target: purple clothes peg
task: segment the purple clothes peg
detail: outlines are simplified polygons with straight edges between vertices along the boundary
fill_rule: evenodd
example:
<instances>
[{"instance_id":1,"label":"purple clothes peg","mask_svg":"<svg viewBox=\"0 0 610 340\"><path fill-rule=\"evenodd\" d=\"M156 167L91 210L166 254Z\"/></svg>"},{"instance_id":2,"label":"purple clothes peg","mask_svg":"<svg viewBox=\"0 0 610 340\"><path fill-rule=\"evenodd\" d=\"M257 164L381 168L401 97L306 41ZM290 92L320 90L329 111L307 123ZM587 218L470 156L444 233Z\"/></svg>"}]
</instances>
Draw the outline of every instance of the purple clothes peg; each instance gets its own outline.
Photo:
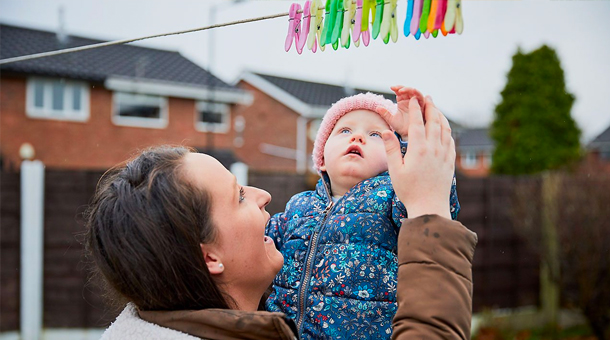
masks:
<instances>
[{"instance_id":1,"label":"purple clothes peg","mask_svg":"<svg viewBox=\"0 0 610 340\"><path fill-rule=\"evenodd\" d=\"M296 37L296 41L295 46L298 53L301 54L307 41L307 37L309 32L311 17L310 11L311 1L309 0L305 2L303 9L303 13L300 30L298 26L297 27L298 32L295 32Z\"/></svg>"},{"instance_id":2,"label":"purple clothes peg","mask_svg":"<svg viewBox=\"0 0 610 340\"><path fill-rule=\"evenodd\" d=\"M285 51L288 52L292 44L293 38L298 45L298 40L302 13L297 12L301 9L300 4L296 3L292 3L289 12L289 24L288 31L285 43Z\"/></svg>"}]
</instances>

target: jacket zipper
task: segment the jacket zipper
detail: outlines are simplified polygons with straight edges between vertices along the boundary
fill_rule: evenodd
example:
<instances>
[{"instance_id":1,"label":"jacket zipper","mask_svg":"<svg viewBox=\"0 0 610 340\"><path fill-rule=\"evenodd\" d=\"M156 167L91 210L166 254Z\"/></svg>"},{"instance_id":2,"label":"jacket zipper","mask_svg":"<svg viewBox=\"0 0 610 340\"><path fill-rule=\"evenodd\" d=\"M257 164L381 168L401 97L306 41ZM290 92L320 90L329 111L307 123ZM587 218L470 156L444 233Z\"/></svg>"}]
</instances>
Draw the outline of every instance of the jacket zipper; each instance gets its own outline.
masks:
<instances>
[{"instance_id":1,"label":"jacket zipper","mask_svg":"<svg viewBox=\"0 0 610 340\"><path fill-rule=\"evenodd\" d=\"M304 319L305 305L305 294L308 289L311 272L312 270L311 265L314 255L316 251L318 238L320 232L324 226L329 212L333 206L332 197L329 191L325 182L324 183L324 187L329 198L329 204L323 212L324 216L321 226L318 231L315 231L311 238L310 249L306 262L306 270L304 278L301 284L301 288L299 294L299 316L297 326L300 335L302 332L302 327Z\"/></svg>"}]
</instances>

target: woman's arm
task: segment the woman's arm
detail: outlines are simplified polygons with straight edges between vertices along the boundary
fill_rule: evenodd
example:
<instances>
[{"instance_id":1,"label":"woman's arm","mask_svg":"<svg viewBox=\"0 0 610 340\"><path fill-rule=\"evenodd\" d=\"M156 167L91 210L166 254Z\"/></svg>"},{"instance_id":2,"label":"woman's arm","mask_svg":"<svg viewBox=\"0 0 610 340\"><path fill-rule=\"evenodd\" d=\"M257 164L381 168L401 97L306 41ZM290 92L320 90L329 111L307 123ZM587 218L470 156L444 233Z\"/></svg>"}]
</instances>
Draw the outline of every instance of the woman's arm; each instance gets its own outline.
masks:
<instances>
[{"instance_id":1,"label":"woman's arm","mask_svg":"<svg viewBox=\"0 0 610 340\"><path fill-rule=\"evenodd\" d=\"M409 102L408 117L404 117L403 121L408 120L409 147L403 158L400 152L400 147L389 131L383 131L389 171L396 193L409 213L409 219L405 219L399 234L398 247L399 270L398 275L398 310L393 321L394 331L392 339L469 339L472 310L472 260L477 240L476 235L458 222L452 220L448 209L450 192L455 165L455 146L447 120L434 105L431 98L427 97L423 116L416 98L411 98ZM404 114L406 110L399 110L398 114Z\"/></svg>"}]
</instances>

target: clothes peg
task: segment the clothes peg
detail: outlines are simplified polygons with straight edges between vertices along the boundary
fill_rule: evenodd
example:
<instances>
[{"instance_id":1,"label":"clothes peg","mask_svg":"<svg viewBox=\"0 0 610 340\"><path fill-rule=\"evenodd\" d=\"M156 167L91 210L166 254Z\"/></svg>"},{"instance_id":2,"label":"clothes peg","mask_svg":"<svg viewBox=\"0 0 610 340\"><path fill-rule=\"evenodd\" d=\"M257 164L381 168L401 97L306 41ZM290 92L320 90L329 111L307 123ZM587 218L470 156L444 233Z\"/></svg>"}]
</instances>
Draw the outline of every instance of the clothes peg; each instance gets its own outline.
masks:
<instances>
[{"instance_id":1,"label":"clothes peg","mask_svg":"<svg viewBox=\"0 0 610 340\"><path fill-rule=\"evenodd\" d=\"M355 22L356 7L356 3L353 3L352 0L343 0L343 8L345 12L344 14L343 27L341 33L341 38L340 36L342 46L349 49L350 41L350 31L354 31L353 29ZM360 33L360 26L358 26L357 32Z\"/></svg>"},{"instance_id":2,"label":"clothes peg","mask_svg":"<svg viewBox=\"0 0 610 340\"><path fill-rule=\"evenodd\" d=\"M331 24L331 1L333 0L326 0L325 11L325 13L323 23L323 28L321 32L321 36L319 40L320 44L320 47L324 47L327 43L327 39L329 28Z\"/></svg>"},{"instance_id":3,"label":"clothes peg","mask_svg":"<svg viewBox=\"0 0 610 340\"><path fill-rule=\"evenodd\" d=\"M302 16L300 28L300 32L298 32L298 38L295 46L297 51L297 53L301 54L307 41L309 30L310 29L311 15L310 13L311 1L309 0L304 3Z\"/></svg>"},{"instance_id":4,"label":"clothes peg","mask_svg":"<svg viewBox=\"0 0 610 340\"><path fill-rule=\"evenodd\" d=\"M453 30L455 23L456 16L457 0L448 0L447 5L447 9L445 15L444 21L443 21L445 28L446 31L449 32Z\"/></svg>"},{"instance_id":5,"label":"clothes peg","mask_svg":"<svg viewBox=\"0 0 610 340\"><path fill-rule=\"evenodd\" d=\"M436 29L432 31L431 34L435 39L438 35L438 29L437 31Z\"/></svg>"},{"instance_id":6,"label":"clothes peg","mask_svg":"<svg viewBox=\"0 0 610 340\"><path fill-rule=\"evenodd\" d=\"M445 0L441 0L440 2L439 0L439 5L434 26L434 29L441 29L447 8L447 1Z\"/></svg>"},{"instance_id":7,"label":"clothes peg","mask_svg":"<svg viewBox=\"0 0 610 340\"><path fill-rule=\"evenodd\" d=\"M300 25L302 13L298 12L301 10L301 5L297 3L292 3L289 12L289 24L288 31L285 43L285 51L288 52L292 44L293 40L295 40L295 45L297 45L299 36Z\"/></svg>"},{"instance_id":8,"label":"clothes peg","mask_svg":"<svg viewBox=\"0 0 610 340\"><path fill-rule=\"evenodd\" d=\"M376 6L374 19L373 24L372 35L373 39L377 39L378 35L379 35L383 17L384 7L384 1L386 0L376 0Z\"/></svg>"},{"instance_id":9,"label":"clothes peg","mask_svg":"<svg viewBox=\"0 0 610 340\"><path fill-rule=\"evenodd\" d=\"M313 0L313 1L310 7L310 26L307 38L307 47L315 53L317 50L317 43L319 40L320 32L321 34L323 16L322 1L320 0Z\"/></svg>"},{"instance_id":10,"label":"clothes peg","mask_svg":"<svg viewBox=\"0 0 610 340\"><path fill-rule=\"evenodd\" d=\"M371 21L374 20L375 16L375 0L363 0L363 6L362 15L361 26L362 24L361 30L362 32L367 31L369 31Z\"/></svg>"},{"instance_id":11,"label":"clothes peg","mask_svg":"<svg viewBox=\"0 0 610 340\"><path fill-rule=\"evenodd\" d=\"M398 34L397 13L397 1L399 0L390 0L390 6L392 9L391 19L390 24L390 35L393 42L396 43L398 38Z\"/></svg>"},{"instance_id":12,"label":"clothes peg","mask_svg":"<svg viewBox=\"0 0 610 340\"><path fill-rule=\"evenodd\" d=\"M439 4L439 0L431 0L430 7L430 11L427 22L427 28L428 32L432 32L434 29L434 27L436 19L437 11Z\"/></svg>"},{"instance_id":13,"label":"clothes peg","mask_svg":"<svg viewBox=\"0 0 610 340\"><path fill-rule=\"evenodd\" d=\"M332 30L331 42L333 45L338 41L342 31L344 15L345 13L343 9L345 7L343 6L344 2L343 0L336 0L334 4L336 8L333 31Z\"/></svg>"},{"instance_id":14,"label":"clothes peg","mask_svg":"<svg viewBox=\"0 0 610 340\"><path fill-rule=\"evenodd\" d=\"M425 37L426 36L428 19L430 11L431 0L423 0L422 10L421 15L419 28L422 33Z\"/></svg>"},{"instance_id":15,"label":"clothes peg","mask_svg":"<svg viewBox=\"0 0 610 340\"><path fill-rule=\"evenodd\" d=\"M410 26L410 30L411 34L416 35L419 31L420 33L419 27L420 19L422 11L423 1L424 0L414 0L414 4L413 13ZM419 35L415 38L419 40Z\"/></svg>"},{"instance_id":16,"label":"clothes peg","mask_svg":"<svg viewBox=\"0 0 610 340\"><path fill-rule=\"evenodd\" d=\"M384 9L382 16L382 20L380 30L380 35L385 38L388 34L390 32L390 28L393 16L394 18L395 16L396 4L397 0L390 0L390 1Z\"/></svg>"},{"instance_id":17,"label":"clothes peg","mask_svg":"<svg viewBox=\"0 0 610 340\"><path fill-rule=\"evenodd\" d=\"M404 23L403 30L403 34L407 37L409 36L410 32L410 27L411 21L413 14L413 6L414 0L407 0L406 18Z\"/></svg>"},{"instance_id":18,"label":"clothes peg","mask_svg":"<svg viewBox=\"0 0 610 340\"><path fill-rule=\"evenodd\" d=\"M333 44L332 38L335 25L337 24L336 20L337 16L337 2L342 0L331 0L330 3L330 8L329 19L331 20L325 20L326 23L328 23L328 28L326 36L326 44ZM328 12L328 7L327 10Z\"/></svg>"},{"instance_id":19,"label":"clothes peg","mask_svg":"<svg viewBox=\"0 0 610 340\"><path fill-rule=\"evenodd\" d=\"M456 7L456 15L455 30L457 34L462 34L463 30L464 23L463 22L462 11L461 0L457 0Z\"/></svg>"},{"instance_id":20,"label":"clothes peg","mask_svg":"<svg viewBox=\"0 0 610 340\"><path fill-rule=\"evenodd\" d=\"M362 26L363 6L363 0L357 0L356 5L356 11L354 17L354 21L352 34L352 38L356 46L360 45L359 44L361 34L362 30Z\"/></svg>"},{"instance_id":21,"label":"clothes peg","mask_svg":"<svg viewBox=\"0 0 610 340\"><path fill-rule=\"evenodd\" d=\"M427 30L421 34L423 35L425 39L428 39L430 35L430 31L429 33Z\"/></svg>"}]
</instances>

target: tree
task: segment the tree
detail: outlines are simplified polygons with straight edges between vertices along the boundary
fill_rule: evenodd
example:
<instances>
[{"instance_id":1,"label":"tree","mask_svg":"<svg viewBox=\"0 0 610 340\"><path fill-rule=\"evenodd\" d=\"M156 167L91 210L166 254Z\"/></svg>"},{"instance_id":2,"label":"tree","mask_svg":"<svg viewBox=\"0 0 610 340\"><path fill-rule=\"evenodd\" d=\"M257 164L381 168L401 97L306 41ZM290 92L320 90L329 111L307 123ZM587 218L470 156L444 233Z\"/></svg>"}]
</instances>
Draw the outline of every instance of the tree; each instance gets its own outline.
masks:
<instances>
[{"instance_id":1,"label":"tree","mask_svg":"<svg viewBox=\"0 0 610 340\"><path fill-rule=\"evenodd\" d=\"M502 101L496 106L495 116L490 135L495 140L496 146L493 155L492 172L499 174L531 174L551 169L556 169L580 159L580 131L570 114L575 98L565 88L564 74L557 53L548 46L544 45L527 55L518 51L513 57L513 65L508 74L506 86L501 93Z\"/></svg>"}]
</instances>

